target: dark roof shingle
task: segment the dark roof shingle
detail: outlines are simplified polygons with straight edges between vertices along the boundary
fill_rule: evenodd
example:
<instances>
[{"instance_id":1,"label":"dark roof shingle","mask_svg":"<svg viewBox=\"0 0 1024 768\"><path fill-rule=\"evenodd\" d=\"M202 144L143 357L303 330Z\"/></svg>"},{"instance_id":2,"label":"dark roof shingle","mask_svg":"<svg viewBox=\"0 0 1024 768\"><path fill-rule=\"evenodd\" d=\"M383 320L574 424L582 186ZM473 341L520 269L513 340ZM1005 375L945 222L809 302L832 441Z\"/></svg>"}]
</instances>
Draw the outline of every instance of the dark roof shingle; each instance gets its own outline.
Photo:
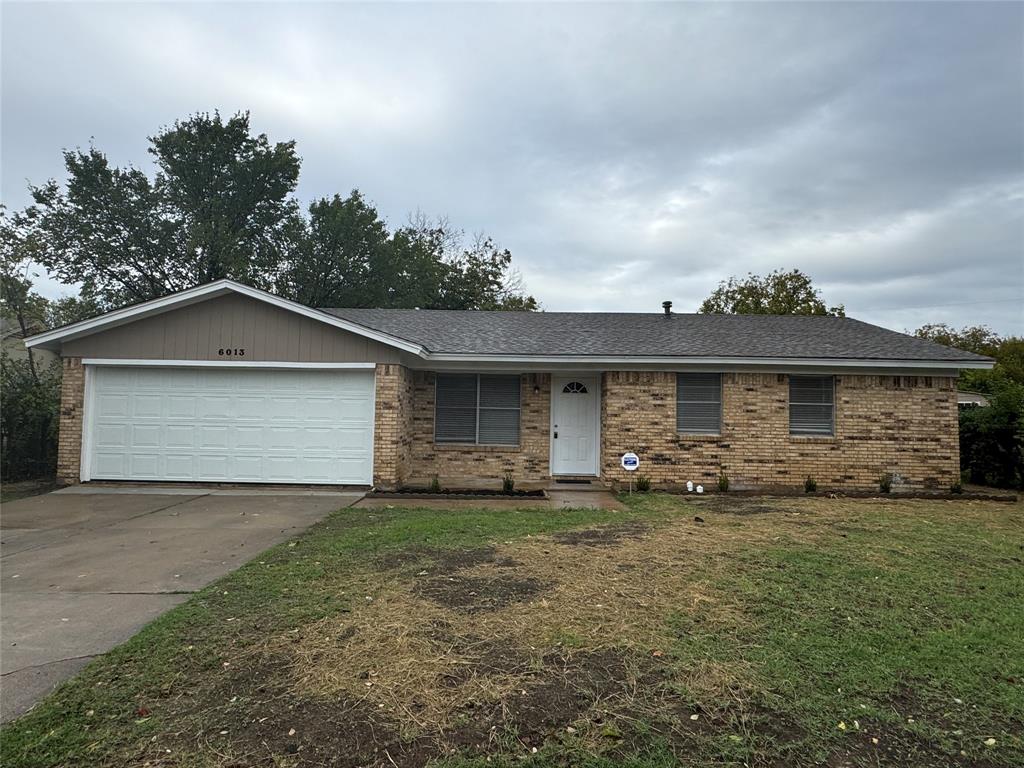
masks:
<instances>
[{"instance_id":1,"label":"dark roof shingle","mask_svg":"<svg viewBox=\"0 0 1024 768\"><path fill-rule=\"evenodd\" d=\"M824 316L791 316L695 314L589 313L328 308L323 310L356 324L415 343L436 354L475 354L521 356L670 357L805 358L969 362L989 361L984 357L848 318Z\"/></svg>"}]
</instances>

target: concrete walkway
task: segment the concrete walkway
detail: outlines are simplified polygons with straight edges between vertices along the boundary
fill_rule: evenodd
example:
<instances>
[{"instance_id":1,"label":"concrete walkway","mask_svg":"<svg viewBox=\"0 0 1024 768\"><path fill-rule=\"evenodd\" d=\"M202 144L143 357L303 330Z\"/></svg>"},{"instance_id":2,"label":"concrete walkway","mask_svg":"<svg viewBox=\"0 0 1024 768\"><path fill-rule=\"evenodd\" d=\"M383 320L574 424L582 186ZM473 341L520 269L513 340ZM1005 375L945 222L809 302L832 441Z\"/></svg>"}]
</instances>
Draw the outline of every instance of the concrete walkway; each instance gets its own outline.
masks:
<instances>
[{"instance_id":1,"label":"concrete walkway","mask_svg":"<svg viewBox=\"0 0 1024 768\"><path fill-rule=\"evenodd\" d=\"M354 504L363 494L313 491L277 491L80 487L5 503L0 512L0 722L22 714L56 685L80 670L90 659L115 647L162 613L187 599L188 595L241 565L268 547L292 537L332 511Z\"/></svg>"}]
</instances>

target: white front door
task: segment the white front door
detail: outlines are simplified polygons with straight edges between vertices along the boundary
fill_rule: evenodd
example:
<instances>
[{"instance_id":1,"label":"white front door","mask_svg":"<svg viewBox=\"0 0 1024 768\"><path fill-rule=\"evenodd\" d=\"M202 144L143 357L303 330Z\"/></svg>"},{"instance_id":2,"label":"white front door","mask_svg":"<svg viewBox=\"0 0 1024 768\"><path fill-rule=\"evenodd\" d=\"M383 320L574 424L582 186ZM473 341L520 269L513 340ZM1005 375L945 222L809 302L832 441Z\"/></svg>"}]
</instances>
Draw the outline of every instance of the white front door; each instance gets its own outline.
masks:
<instances>
[{"instance_id":1,"label":"white front door","mask_svg":"<svg viewBox=\"0 0 1024 768\"><path fill-rule=\"evenodd\" d=\"M551 474L556 475L598 475L598 456L600 405L600 381L598 376L552 376L551 425Z\"/></svg>"}]
</instances>

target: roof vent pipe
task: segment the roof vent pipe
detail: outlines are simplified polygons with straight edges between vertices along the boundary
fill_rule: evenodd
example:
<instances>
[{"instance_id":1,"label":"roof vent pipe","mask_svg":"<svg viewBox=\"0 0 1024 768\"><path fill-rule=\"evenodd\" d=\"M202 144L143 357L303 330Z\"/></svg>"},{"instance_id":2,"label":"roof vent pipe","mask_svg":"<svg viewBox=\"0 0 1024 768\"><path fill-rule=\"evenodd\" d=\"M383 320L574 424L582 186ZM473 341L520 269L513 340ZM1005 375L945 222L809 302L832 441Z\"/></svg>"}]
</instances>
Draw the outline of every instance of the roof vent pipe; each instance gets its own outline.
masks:
<instances>
[{"instance_id":1,"label":"roof vent pipe","mask_svg":"<svg viewBox=\"0 0 1024 768\"><path fill-rule=\"evenodd\" d=\"M671 311L672 303L671 301L663 301L662 304L665 316L667 317L671 315Z\"/></svg>"}]
</instances>

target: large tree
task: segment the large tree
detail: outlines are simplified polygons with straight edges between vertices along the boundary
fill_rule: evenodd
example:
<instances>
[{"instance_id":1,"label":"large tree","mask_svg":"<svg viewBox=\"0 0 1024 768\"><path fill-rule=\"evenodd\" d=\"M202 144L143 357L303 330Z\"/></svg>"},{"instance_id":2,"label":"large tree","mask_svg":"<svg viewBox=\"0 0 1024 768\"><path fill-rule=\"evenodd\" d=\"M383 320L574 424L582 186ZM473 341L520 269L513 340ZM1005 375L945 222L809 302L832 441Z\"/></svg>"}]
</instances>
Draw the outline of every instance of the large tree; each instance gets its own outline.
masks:
<instances>
[{"instance_id":1,"label":"large tree","mask_svg":"<svg viewBox=\"0 0 1024 768\"><path fill-rule=\"evenodd\" d=\"M46 241L38 260L62 282L79 283L106 306L113 307L157 297L226 276L259 287L272 288L279 266L293 242L299 223L297 204L292 196L300 167L293 142L271 144L265 135L251 136L248 114L238 114L226 120L216 113L195 115L151 137L149 150L158 168L153 179L137 168L113 168L104 154L95 147L63 153L68 177L65 189L55 181L33 189Z\"/></svg>"},{"instance_id":2,"label":"large tree","mask_svg":"<svg viewBox=\"0 0 1024 768\"><path fill-rule=\"evenodd\" d=\"M971 482L1016 488L1024 487L1024 339L1017 337L1002 337L985 326L966 326L958 330L942 323L924 325L914 332L916 336L968 351L993 357L996 362L992 370L964 370L960 372L957 388L985 393L989 401L988 407L962 406L959 415L961 468Z\"/></svg>"},{"instance_id":3,"label":"large tree","mask_svg":"<svg viewBox=\"0 0 1024 768\"><path fill-rule=\"evenodd\" d=\"M796 268L790 271L776 270L763 277L752 274L741 280L733 276L722 282L701 305L698 311L702 313L716 314L824 315L845 316L844 305L828 307L820 297L820 291L814 287L810 277Z\"/></svg>"},{"instance_id":4,"label":"large tree","mask_svg":"<svg viewBox=\"0 0 1024 768\"><path fill-rule=\"evenodd\" d=\"M53 181L32 190L37 205L25 213L39 216L41 239L37 260L62 282L82 284L82 293L106 309L154 298L226 276L316 306L355 306L536 309L536 301L524 294L511 264L511 254L482 237L463 247L461 233L443 221L430 223L421 215L393 232L360 192L315 200L304 217L294 196L300 165L294 142L271 143L265 135L251 135L248 113L240 113L224 121L218 113L195 115L149 138L156 171L152 178L136 167L117 168L97 147L65 152L66 185Z\"/></svg>"},{"instance_id":5,"label":"large tree","mask_svg":"<svg viewBox=\"0 0 1024 768\"><path fill-rule=\"evenodd\" d=\"M418 213L407 224L391 232L374 207L356 189L346 198L319 199L310 206L308 224L291 268L286 273L278 291L311 306L447 309L537 309L536 300L522 294L518 277L511 267L511 254L488 238L479 236L466 245L464 234L445 220L433 221Z\"/></svg>"}]
</instances>

